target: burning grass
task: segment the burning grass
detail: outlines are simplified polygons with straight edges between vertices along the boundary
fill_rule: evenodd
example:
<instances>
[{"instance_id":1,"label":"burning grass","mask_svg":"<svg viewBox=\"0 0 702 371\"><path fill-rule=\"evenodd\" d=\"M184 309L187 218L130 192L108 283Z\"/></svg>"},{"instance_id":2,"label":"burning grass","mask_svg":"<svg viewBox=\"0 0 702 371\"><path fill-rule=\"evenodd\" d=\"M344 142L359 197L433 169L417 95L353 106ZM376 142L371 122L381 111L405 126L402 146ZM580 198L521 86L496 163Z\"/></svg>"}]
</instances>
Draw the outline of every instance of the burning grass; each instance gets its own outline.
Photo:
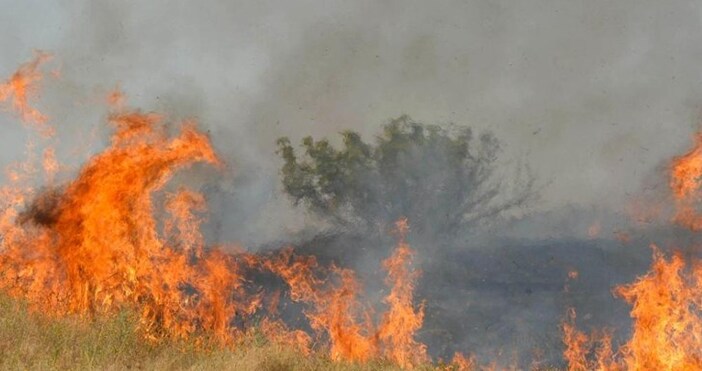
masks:
<instances>
[{"instance_id":1,"label":"burning grass","mask_svg":"<svg viewBox=\"0 0 702 371\"><path fill-rule=\"evenodd\" d=\"M290 249L279 254L255 255L239 249L205 246L199 227L206 207L204 195L184 187L172 193L163 190L175 173L197 163L218 167L223 166L206 135L192 121L179 124L174 135L161 115L123 108L124 98L111 101L109 120L113 130L109 147L87 160L75 177L62 185L38 193L30 182L37 173L31 157L8 176L10 183L0 188L0 287L10 296L25 301L30 311L41 312L57 318L79 318L99 324L127 310L140 339L153 345L180 343L232 351L241 347L254 334L259 334L272 343L285 344L302 356L325 350L333 361L370 363L384 361L408 369L428 362L425 346L413 339L423 320L423 308L413 305L413 289L417 275L412 265L413 252L405 241L408 226L406 219L396 223L400 241L393 256L384 261L390 292L385 313L375 320L372 306L359 300L362 286L352 271L334 266L321 268L314 257L295 256ZM12 101L11 107L24 122L48 124L48 117L29 105L28 97L35 94L42 75L38 68L48 57L41 52L33 61L22 66L0 90L0 101ZM251 271L265 271L280 276L289 287L292 300L308 305L305 313L314 333L289 328L275 315L276 307L263 308L263 299L272 294L252 282ZM47 179L53 179L58 165L48 144L42 164ZM166 199L161 206L154 201L157 195Z\"/></svg>"},{"instance_id":2,"label":"burning grass","mask_svg":"<svg viewBox=\"0 0 702 371\"><path fill-rule=\"evenodd\" d=\"M334 265L322 267L314 256L297 256L292 250L254 255L245 250L205 245L200 226L206 207L205 196L186 187L170 192L166 186L174 174L198 163L216 167L224 166L207 137L193 122L184 122L171 131L161 115L126 109L122 93L110 94L112 137L107 149L87 160L74 178L59 185L53 184L60 167L50 143L54 132L48 117L29 104L42 78L40 67L50 56L39 52L34 60L22 66L6 83L0 84L0 99L46 142L40 166L49 185L37 191L33 182L40 173L34 157L7 170L9 183L0 188L0 304L0 367L43 369L145 369L333 370L417 368L451 370L498 369L497 365L482 367L472 357L457 354L450 364L432 364L425 346L414 337L424 321L424 305L415 303L414 289L420 274L413 264L414 252L406 241L409 221L402 219L395 224L398 242L393 253L383 261L388 292L380 306L364 301L362 285L352 270ZM615 293L632 305L633 336L615 351L608 330L588 335L576 329L574 309L563 324L566 361L570 370L695 370L702 369L701 263L678 254L669 260L656 250L651 271L631 284L617 287ZM702 175L702 138L692 151L673 160L670 185L678 211L672 221L696 231L701 230L699 180ZM303 304L311 331L292 329L276 315L279 292L270 292L253 281L256 274L274 274L286 284L290 300Z\"/></svg>"},{"instance_id":3,"label":"burning grass","mask_svg":"<svg viewBox=\"0 0 702 371\"><path fill-rule=\"evenodd\" d=\"M589 334L577 330L575 323L576 312L571 309L567 321L563 324L565 349L564 357L568 362L570 370L701 370L702 365L702 260L696 255L686 256L679 251L668 257L652 244L653 256L650 270L632 283L618 286L614 290L614 294L633 306L630 312L633 323L632 336L617 349L613 349L611 330L602 330ZM686 153L673 159L671 163L669 186L676 208L670 221L693 231L702 230L702 216L700 212L702 164L702 135L698 133L693 148Z\"/></svg>"},{"instance_id":4,"label":"burning grass","mask_svg":"<svg viewBox=\"0 0 702 371\"><path fill-rule=\"evenodd\" d=\"M76 316L53 318L28 310L26 303L1 295L0 300L0 369L34 369L38 370L57 369L65 370L104 369L143 369L166 370L179 369L196 370L205 369L268 370L394 370L399 368L388 362L376 361L362 365L349 362L331 360L326 353L320 352L305 355L286 344L273 342L257 331L247 334L239 340L239 346L234 349L225 349L217 346L215 341L204 344L191 341L171 341L154 344L143 339L135 330L138 324L138 314L125 310L114 316L99 318L91 322ZM434 369L430 364L419 369Z\"/></svg>"},{"instance_id":5,"label":"burning grass","mask_svg":"<svg viewBox=\"0 0 702 371\"><path fill-rule=\"evenodd\" d=\"M206 370L279 371L292 370L381 371L402 370L390 360L375 360L364 363L332 359L327 351L316 351L306 354L284 342L277 342L260 331L252 331L239 338L236 348L222 348L215 339L209 339L204 342L170 340L156 344L145 340L136 330L139 322L139 315L129 310L119 311L116 315L87 321L79 316L52 317L30 310L26 302L0 294L0 369L59 370L111 370L134 369L159 370ZM451 364L426 362L416 365L415 370L424 371L469 371L472 359L459 356ZM556 368L539 368L532 371L556 371ZM484 367L474 370L494 370L499 368Z\"/></svg>"}]
</instances>

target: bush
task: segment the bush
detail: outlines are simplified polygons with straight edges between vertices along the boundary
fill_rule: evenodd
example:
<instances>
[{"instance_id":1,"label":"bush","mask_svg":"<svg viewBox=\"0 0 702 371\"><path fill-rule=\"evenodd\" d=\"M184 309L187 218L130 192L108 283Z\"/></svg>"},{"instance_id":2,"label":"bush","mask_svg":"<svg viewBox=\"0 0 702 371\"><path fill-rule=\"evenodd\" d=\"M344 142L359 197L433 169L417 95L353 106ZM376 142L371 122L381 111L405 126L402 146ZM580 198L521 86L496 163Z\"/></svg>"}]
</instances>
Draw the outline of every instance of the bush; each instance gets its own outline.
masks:
<instances>
[{"instance_id":1,"label":"bush","mask_svg":"<svg viewBox=\"0 0 702 371\"><path fill-rule=\"evenodd\" d=\"M337 150L326 138L317 141L308 136L302 140L303 156L298 156L289 139L285 137L278 139L278 153L284 161L282 169L282 182L285 191L296 204L304 204L313 212L337 225L375 231L402 216L409 218L413 231L425 237L454 236L460 231L473 226L480 221L523 205L535 195L532 176L516 180L518 186L508 196L493 175L500 148L498 141L489 131L475 137L471 128L459 126L443 127L414 122L406 115L386 123L381 135L377 136L374 144L365 143L357 132L343 131L343 147Z\"/></svg>"}]
</instances>

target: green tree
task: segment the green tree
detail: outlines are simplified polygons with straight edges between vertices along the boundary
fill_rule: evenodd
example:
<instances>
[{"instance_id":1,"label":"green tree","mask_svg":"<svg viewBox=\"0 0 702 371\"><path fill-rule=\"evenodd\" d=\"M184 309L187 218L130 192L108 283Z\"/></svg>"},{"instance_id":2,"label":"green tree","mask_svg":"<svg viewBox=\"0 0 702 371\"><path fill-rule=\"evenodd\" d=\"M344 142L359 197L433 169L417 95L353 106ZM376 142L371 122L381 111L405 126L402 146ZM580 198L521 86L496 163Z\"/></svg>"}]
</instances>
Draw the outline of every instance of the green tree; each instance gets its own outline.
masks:
<instances>
[{"instance_id":1,"label":"green tree","mask_svg":"<svg viewBox=\"0 0 702 371\"><path fill-rule=\"evenodd\" d=\"M505 192L506 186L493 176L500 147L496 138L490 133L484 133L476 137L469 127L453 126L446 128L414 122L408 116L402 116L385 125L373 144L365 143L357 132L343 131L343 147L337 150L327 139L315 140L311 137L305 137L301 144L305 154L299 156L288 138L279 138L277 153L283 158L282 181L285 191L296 204L302 204L318 215L338 225L368 228L382 227L402 216L409 218L413 231L427 237L452 236L484 219L521 206L534 197L533 178L515 179L510 192Z\"/></svg>"}]
</instances>

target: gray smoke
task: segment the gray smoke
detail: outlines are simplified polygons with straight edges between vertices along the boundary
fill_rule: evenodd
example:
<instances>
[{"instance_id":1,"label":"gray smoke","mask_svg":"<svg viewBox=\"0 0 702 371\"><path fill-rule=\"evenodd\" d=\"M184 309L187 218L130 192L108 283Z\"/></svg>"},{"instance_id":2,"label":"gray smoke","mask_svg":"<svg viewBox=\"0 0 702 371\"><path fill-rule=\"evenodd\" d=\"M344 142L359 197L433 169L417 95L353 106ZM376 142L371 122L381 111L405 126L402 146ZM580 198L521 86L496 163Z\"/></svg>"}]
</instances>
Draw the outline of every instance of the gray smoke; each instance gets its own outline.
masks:
<instances>
[{"instance_id":1,"label":"gray smoke","mask_svg":"<svg viewBox=\"0 0 702 371\"><path fill-rule=\"evenodd\" d=\"M6 76L36 48L54 51L63 70L63 79L54 91L45 93L44 105L60 127L70 131L99 124L102 94L119 82L134 106L167 112L177 117L197 117L212 131L215 142L240 175L245 168L254 174L248 182L253 194L246 199L263 198L237 212L272 221L260 212L271 199L275 187L274 173L278 166L271 145L277 136L330 135L351 127L370 137L385 120L406 112L416 120L434 123L454 122L494 130L506 146L505 160L525 157L545 184L543 209L570 203L605 205L619 210L626 195L636 190L643 175L656 163L681 151L696 126L701 92L699 59L701 55L699 6L688 2L624 1L530 2L490 1L389 1L219 2L153 1L146 4L135 2L69 2L58 5L36 1L10 2L3 4L0 69ZM9 136L23 138L15 124L4 115L2 124ZM3 163L19 151L3 145Z\"/></svg>"},{"instance_id":2,"label":"gray smoke","mask_svg":"<svg viewBox=\"0 0 702 371\"><path fill-rule=\"evenodd\" d=\"M515 224L495 226L486 233L512 242L582 240L595 219L603 225L602 238L610 238L614 229L628 227L624 209L649 181L664 177L664 162L687 147L697 126L702 98L702 4L686 1L486 1L204 1L71 1L59 3L30 0L0 3L0 76L7 76L37 48L55 53L54 67L61 67L62 79L47 81L39 104L59 130L59 159L74 166L102 147L106 138L104 95L119 83L133 106L166 113L175 120L196 117L210 133L216 147L231 167L222 175L199 169L182 177L211 194L210 234L219 241L238 241L253 248L269 241L285 241L321 221L292 206L280 190L274 140L284 135L296 142L304 135L335 137L343 129L357 130L369 140L388 119L407 113L419 122L461 124L494 131L503 144L502 160L506 166L520 161L530 165L541 185L541 202L530 210L536 215ZM9 113L1 115L0 166L23 159L26 132ZM525 312L506 311L501 325L535 321L553 326L560 318L532 318L541 307ZM472 245L488 249L488 237L466 236ZM560 292L553 281L545 286L547 304ZM500 281L504 285L524 278L516 273ZM485 262L504 262L499 257L476 255ZM501 296L500 285L487 286L493 296ZM501 299L485 299L484 303L501 303ZM472 285L465 295L477 295ZM489 321L476 315L470 321Z\"/></svg>"}]
</instances>

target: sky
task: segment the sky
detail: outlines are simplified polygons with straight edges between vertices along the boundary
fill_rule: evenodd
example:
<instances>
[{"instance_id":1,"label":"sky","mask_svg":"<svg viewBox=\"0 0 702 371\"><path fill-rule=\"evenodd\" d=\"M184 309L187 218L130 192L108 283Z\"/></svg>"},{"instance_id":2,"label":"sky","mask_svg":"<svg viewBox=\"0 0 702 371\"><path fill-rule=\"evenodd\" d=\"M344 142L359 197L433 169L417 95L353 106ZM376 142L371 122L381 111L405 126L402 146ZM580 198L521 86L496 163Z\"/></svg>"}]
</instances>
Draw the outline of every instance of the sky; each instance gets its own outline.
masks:
<instances>
[{"instance_id":1,"label":"sky","mask_svg":"<svg viewBox=\"0 0 702 371\"><path fill-rule=\"evenodd\" d=\"M618 210L652 177L660 176L668 159L689 147L702 113L702 3L691 1L622 0L552 1L337 1L308 0L296 1L18 1L0 0L0 76L8 76L38 48L53 53L62 78L48 82L39 104L57 128L64 148L79 148L104 121L106 111L102 97L118 84L134 106L166 113L175 119L197 117L232 170L213 185L236 202L221 198L215 209L230 216L221 228L226 237L255 241L252 236L290 231L305 223L305 217L292 209L279 191L274 140L281 136L334 136L344 129L356 129L370 141L386 121L406 113L419 122L442 124L454 123L494 132L503 143L503 164L526 163L532 168L542 191L538 209L547 210L571 204ZM3 140L0 146L0 166L21 158L27 134L10 114L0 116ZM66 161L80 161L80 155L65 151Z\"/></svg>"}]
</instances>

